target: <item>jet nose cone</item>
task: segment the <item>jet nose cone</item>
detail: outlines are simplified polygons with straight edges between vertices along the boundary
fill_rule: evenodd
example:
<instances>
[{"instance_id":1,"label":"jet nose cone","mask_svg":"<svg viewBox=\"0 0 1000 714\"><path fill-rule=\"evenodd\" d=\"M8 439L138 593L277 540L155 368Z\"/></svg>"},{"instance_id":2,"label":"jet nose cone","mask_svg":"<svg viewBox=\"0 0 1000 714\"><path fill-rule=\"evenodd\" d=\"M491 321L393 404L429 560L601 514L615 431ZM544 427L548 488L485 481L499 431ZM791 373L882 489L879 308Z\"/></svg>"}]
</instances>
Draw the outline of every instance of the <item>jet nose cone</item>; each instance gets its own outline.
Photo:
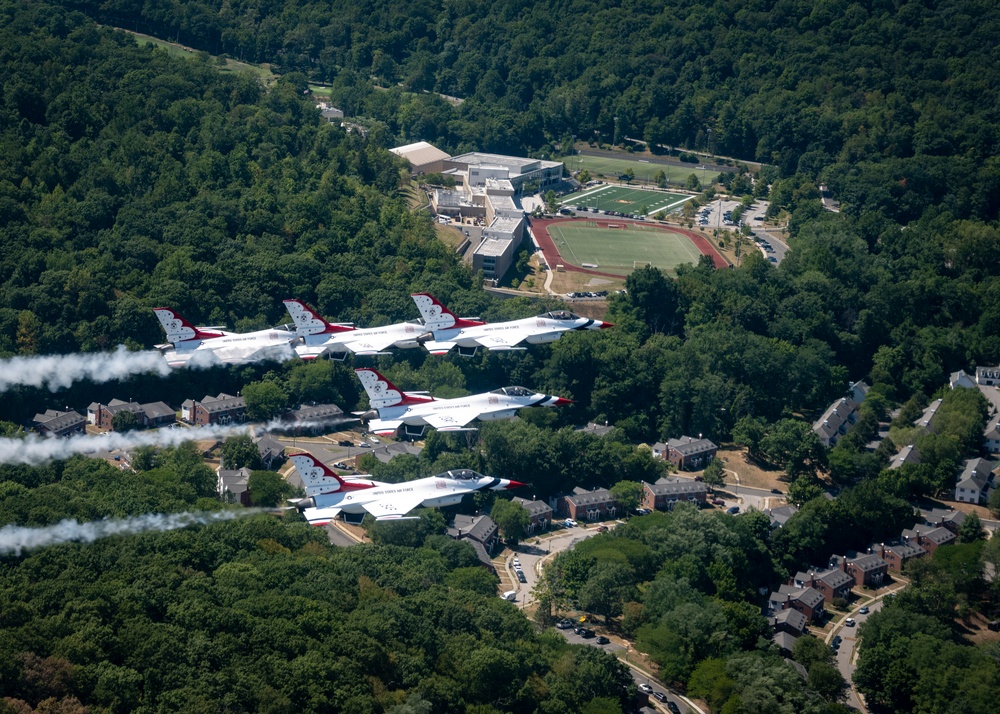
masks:
<instances>
[{"instance_id":1,"label":"jet nose cone","mask_svg":"<svg viewBox=\"0 0 1000 714\"><path fill-rule=\"evenodd\" d=\"M599 326L600 329L605 329L610 328L616 326L612 323L606 322L601 322Z\"/></svg>"},{"instance_id":2,"label":"jet nose cone","mask_svg":"<svg viewBox=\"0 0 1000 714\"><path fill-rule=\"evenodd\" d=\"M565 398L559 397L555 397L555 401L550 406L564 406L569 405L574 403L573 400Z\"/></svg>"},{"instance_id":3,"label":"jet nose cone","mask_svg":"<svg viewBox=\"0 0 1000 714\"><path fill-rule=\"evenodd\" d=\"M526 486L526 484L515 480L509 480L508 485L504 488L511 489L518 488Z\"/></svg>"}]
</instances>

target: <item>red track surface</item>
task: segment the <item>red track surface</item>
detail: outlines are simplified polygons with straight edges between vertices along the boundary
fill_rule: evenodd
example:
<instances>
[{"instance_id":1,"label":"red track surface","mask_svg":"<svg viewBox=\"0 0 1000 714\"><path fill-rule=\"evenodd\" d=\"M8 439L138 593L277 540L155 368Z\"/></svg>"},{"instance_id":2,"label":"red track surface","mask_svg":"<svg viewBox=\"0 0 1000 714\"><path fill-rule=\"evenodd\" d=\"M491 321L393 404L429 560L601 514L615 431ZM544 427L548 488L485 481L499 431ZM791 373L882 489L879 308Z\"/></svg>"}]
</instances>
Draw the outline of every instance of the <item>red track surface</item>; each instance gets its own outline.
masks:
<instances>
[{"instance_id":1,"label":"red track surface","mask_svg":"<svg viewBox=\"0 0 1000 714\"><path fill-rule=\"evenodd\" d=\"M548 231L548 225L563 223L573 223L575 219L529 219L529 224L536 240L552 266L555 262L552 257L558 257L560 263L564 265L566 271L577 272L605 277L620 278L624 276L580 267L566 262L557 248ZM607 228L610 223L619 224L629 222L651 227L668 232L678 233L688 238L703 255L707 255L711 257L716 268L729 268L730 264L711 244L708 239L692 231L673 226L668 227L644 222L631 221L627 219L599 220L588 218L588 221L595 222L598 226Z\"/></svg>"}]
</instances>

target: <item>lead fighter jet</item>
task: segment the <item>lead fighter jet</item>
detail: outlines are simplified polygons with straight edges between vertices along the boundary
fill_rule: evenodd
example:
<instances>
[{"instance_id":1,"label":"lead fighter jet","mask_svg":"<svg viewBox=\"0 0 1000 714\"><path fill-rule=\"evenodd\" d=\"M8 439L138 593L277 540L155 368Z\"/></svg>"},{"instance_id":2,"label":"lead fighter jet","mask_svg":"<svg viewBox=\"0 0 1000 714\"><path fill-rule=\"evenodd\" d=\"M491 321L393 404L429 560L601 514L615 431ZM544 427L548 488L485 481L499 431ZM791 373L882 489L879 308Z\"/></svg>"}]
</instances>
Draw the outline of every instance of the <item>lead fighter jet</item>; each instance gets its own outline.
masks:
<instances>
[{"instance_id":1,"label":"lead fighter jet","mask_svg":"<svg viewBox=\"0 0 1000 714\"><path fill-rule=\"evenodd\" d=\"M277 328L247 333L235 333L213 327L196 327L170 308L153 308L166 334L169 344L158 346L170 367L179 367L189 363L210 364L242 364L263 360L284 360L293 358L295 354L291 343L296 339L296 335L288 330Z\"/></svg>"},{"instance_id":2,"label":"lead fighter jet","mask_svg":"<svg viewBox=\"0 0 1000 714\"><path fill-rule=\"evenodd\" d=\"M472 357L480 346L492 350L523 350L519 343L540 344L556 341L566 332L577 330L595 330L613 327L612 323L581 317L567 311L554 311L523 319L496 323L487 323L458 318L434 297L426 293L411 294L430 331L419 339L431 354L446 354L456 346L460 355Z\"/></svg>"},{"instance_id":3,"label":"lead fighter jet","mask_svg":"<svg viewBox=\"0 0 1000 714\"><path fill-rule=\"evenodd\" d=\"M420 436L428 426L444 431L468 431L467 425L477 419L481 421L493 421L513 418L518 409L537 406L552 407L573 403L568 399L538 393L523 387L509 386L486 393L451 399L438 399L423 393L401 391L377 371L369 367L355 370L370 399L371 411L354 413L369 421L369 430L380 435L395 434L402 425L408 436Z\"/></svg>"},{"instance_id":4,"label":"lead fighter jet","mask_svg":"<svg viewBox=\"0 0 1000 714\"><path fill-rule=\"evenodd\" d=\"M358 480L346 481L309 453L302 453L289 457L306 486L307 498L298 501L294 504L311 525L325 525L342 513L356 515L371 514L378 521L407 519L406 514L418 507L446 506L456 504L467 494L478 491L511 489L525 485L516 481L485 476L468 469L453 470L434 476L397 484Z\"/></svg>"},{"instance_id":5,"label":"lead fighter jet","mask_svg":"<svg viewBox=\"0 0 1000 714\"><path fill-rule=\"evenodd\" d=\"M342 360L351 352L362 356L380 354L390 346L404 349L418 347L420 337L444 322L423 323L418 321L393 324L381 327L357 329L351 325L329 323L305 303L295 298L283 301L303 342L294 349L302 359L314 359L324 354L336 355L335 359Z\"/></svg>"}]
</instances>

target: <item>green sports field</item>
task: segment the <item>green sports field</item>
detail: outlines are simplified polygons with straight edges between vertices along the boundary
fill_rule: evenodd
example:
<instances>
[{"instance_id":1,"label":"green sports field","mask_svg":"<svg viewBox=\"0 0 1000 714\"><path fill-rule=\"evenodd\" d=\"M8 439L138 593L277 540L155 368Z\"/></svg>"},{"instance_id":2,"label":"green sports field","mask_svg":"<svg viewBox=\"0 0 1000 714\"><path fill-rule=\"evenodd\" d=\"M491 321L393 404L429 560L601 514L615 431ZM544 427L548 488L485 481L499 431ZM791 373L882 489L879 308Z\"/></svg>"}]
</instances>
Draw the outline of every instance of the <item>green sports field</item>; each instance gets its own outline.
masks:
<instances>
[{"instance_id":1,"label":"green sports field","mask_svg":"<svg viewBox=\"0 0 1000 714\"><path fill-rule=\"evenodd\" d=\"M547 229L561 255L572 264L582 267L584 263L598 266L597 270L617 274L629 274L636 266L636 260L641 265L647 263L667 271L672 271L682 263L698 264L701 253L688 238L680 234L650 226L622 223L620 229L598 227L595 222L576 221L549 225ZM614 218L606 219L614 225Z\"/></svg>"},{"instance_id":2,"label":"green sports field","mask_svg":"<svg viewBox=\"0 0 1000 714\"><path fill-rule=\"evenodd\" d=\"M691 196L609 184L602 184L562 197L561 206L573 209L577 207L598 208L601 212L610 210L628 214L650 215L662 210L670 211L677 210Z\"/></svg>"},{"instance_id":3,"label":"green sports field","mask_svg":"<svg viewBox=\"0 0 1000 714\"><path fill-rule=\"evenodd\" d=\"M693 172L700 181L713 180L718 176L720 169L709 164L706 169L696 168L706 164L668 165L633 159L575 154L564 159L568 168L573 172L586 168L596 177L599 173L612 180L629 169L634 172L637 181L651 183L658 172L663 169L669 184L682 187Z\"/></svg>"}]
</instances>

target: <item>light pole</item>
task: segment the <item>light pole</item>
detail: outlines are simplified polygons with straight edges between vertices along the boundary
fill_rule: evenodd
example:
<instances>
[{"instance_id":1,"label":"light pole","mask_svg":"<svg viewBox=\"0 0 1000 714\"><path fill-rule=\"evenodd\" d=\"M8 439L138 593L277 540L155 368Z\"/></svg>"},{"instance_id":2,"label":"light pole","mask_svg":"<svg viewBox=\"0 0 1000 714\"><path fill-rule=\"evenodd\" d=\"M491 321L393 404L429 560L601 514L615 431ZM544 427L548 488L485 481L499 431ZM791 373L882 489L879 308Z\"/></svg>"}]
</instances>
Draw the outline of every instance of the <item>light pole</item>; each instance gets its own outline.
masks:
<instances>
[{"instance_id":1,"label":"light pole","mask_svg":"<svg viewBox=\"0 0 1000 714\"><path fill-rule=\"evenodd\" d=\"M613 146L617 146L618 126L619 119L616 115L614 118L614 135Z\"/></svg>"}]
</instances>

